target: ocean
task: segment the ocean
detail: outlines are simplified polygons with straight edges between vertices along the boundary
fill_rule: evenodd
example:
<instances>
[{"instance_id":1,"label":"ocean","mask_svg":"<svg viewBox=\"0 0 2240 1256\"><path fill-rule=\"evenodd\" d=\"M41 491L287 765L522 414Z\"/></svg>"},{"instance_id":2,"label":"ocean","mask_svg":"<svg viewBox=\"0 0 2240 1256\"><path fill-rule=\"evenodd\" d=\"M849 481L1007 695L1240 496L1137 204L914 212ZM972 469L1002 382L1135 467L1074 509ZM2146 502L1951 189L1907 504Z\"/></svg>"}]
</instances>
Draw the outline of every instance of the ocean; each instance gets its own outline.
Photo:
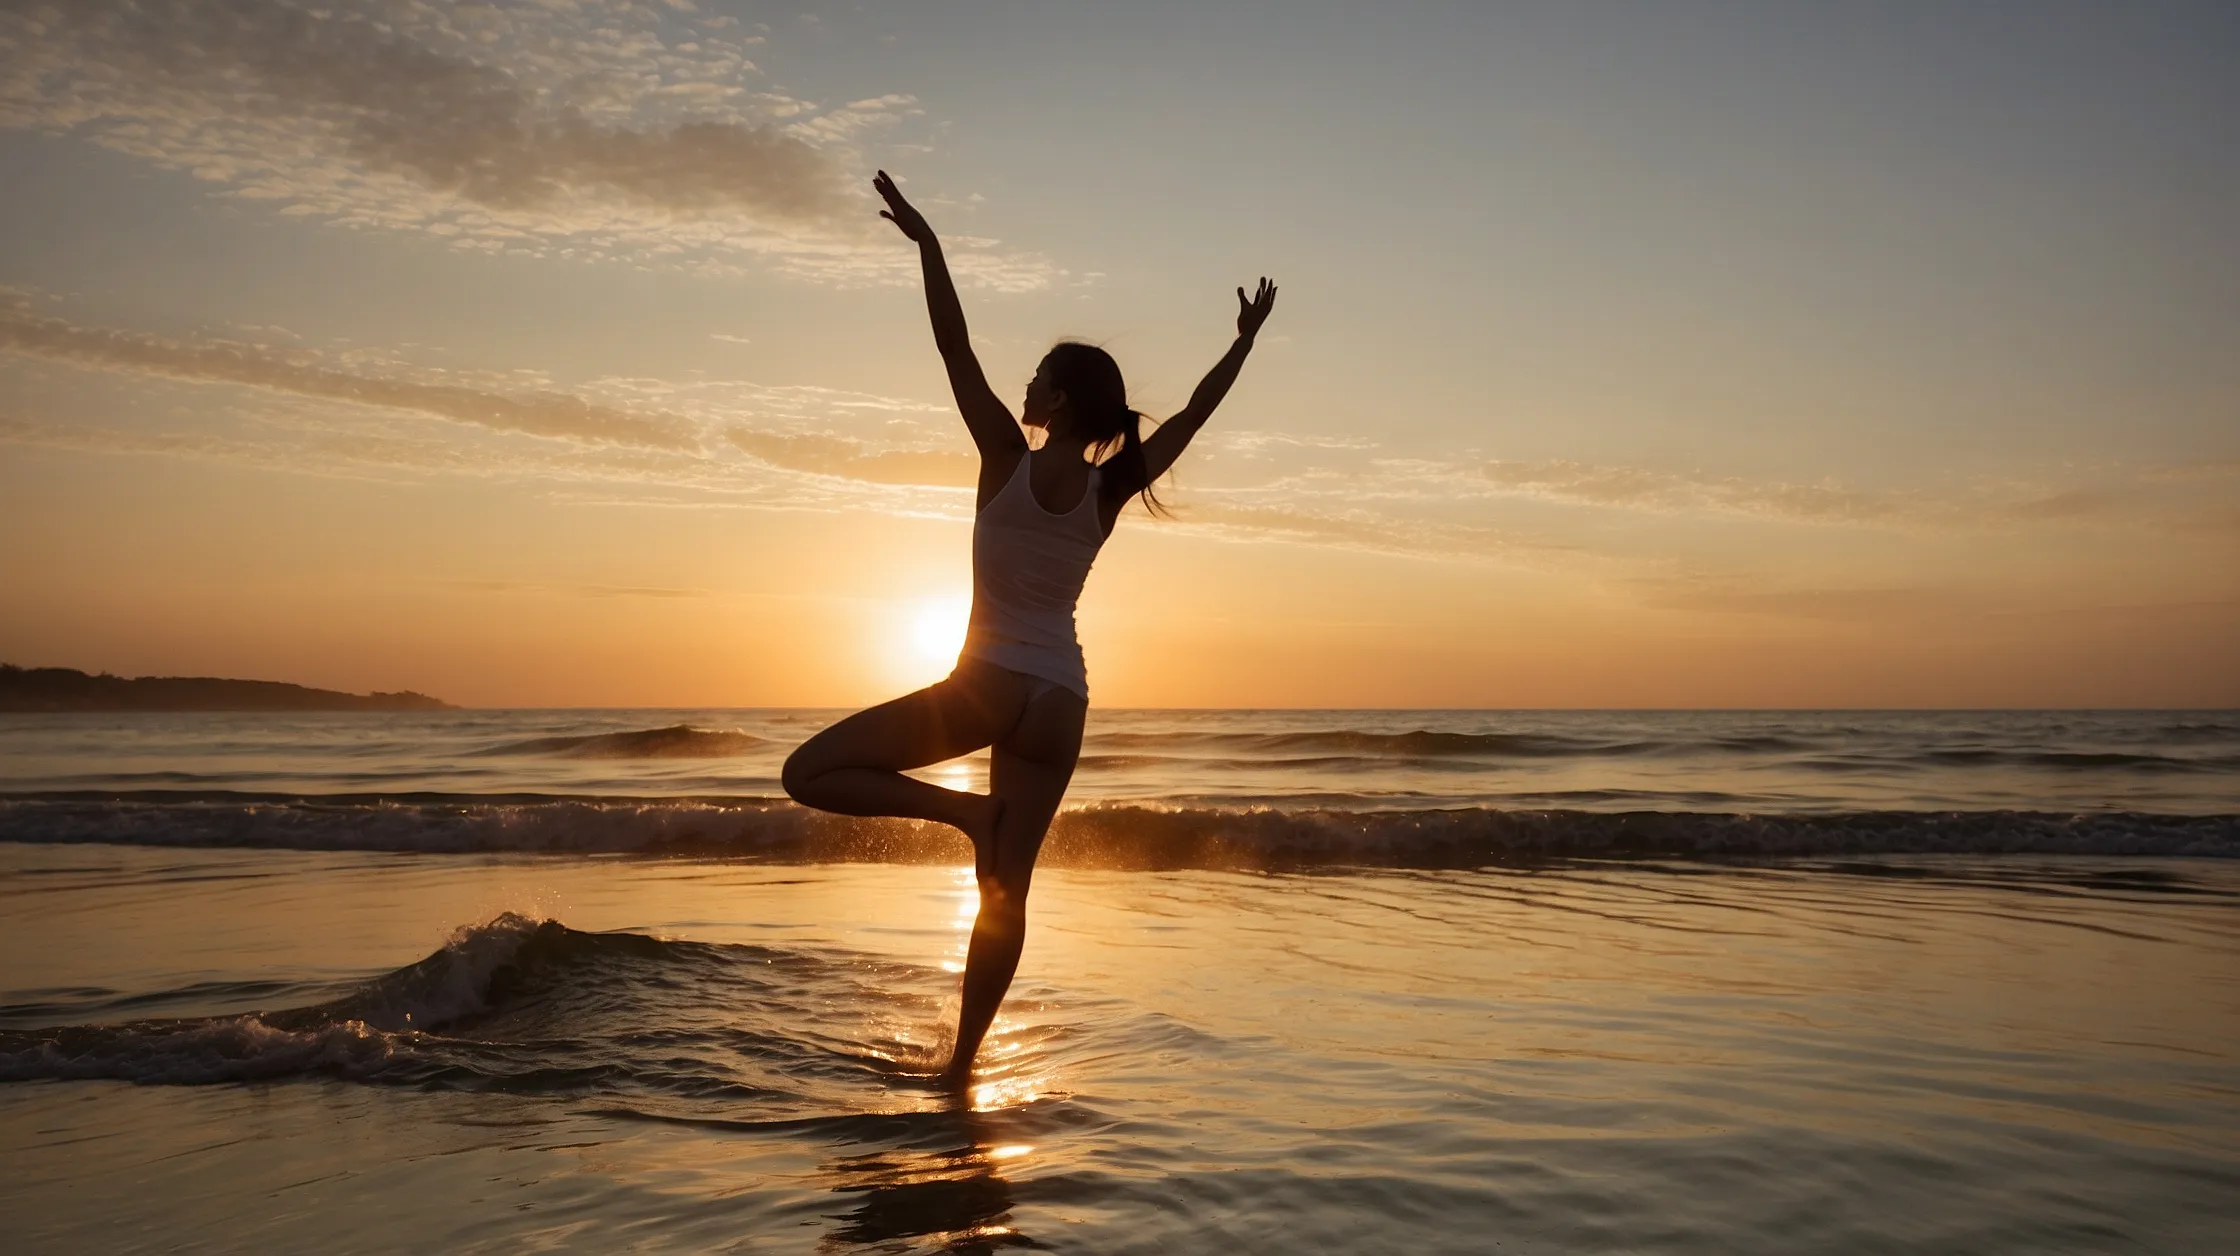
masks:
<instances>
[{"instance_id":1,"label":"ocean","mask_svg":"<svg viewBox=\"0 0 2240 1256\"><path fill-rule=\"evenodd\" d=\"M815 816L776 796L783 754L838 712L607 710L0 716L0 1248L12 1251L630 1251L2223 1252L2240 1242L2240 712L1931 712L1093 711L1080 770L1037 873L1023 968L963 1102L926 1083L942 1053L974 898L963 839L930 826ZM984 785L985 761L968 758L924 773L958 788Z\"/></svg>"}]
</instances>

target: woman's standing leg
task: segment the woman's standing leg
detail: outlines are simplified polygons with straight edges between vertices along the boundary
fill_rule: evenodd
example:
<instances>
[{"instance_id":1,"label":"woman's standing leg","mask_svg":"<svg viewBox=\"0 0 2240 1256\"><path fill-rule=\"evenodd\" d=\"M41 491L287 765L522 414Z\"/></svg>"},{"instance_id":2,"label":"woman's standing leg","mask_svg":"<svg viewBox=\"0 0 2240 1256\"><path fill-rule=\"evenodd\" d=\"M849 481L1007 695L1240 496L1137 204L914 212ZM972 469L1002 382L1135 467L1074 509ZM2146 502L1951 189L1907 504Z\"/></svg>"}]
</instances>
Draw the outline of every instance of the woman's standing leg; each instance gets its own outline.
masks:
<instances>
[{"instance_id":1,"label":"woman's standing leg","mask_svg":"<svg viewBox=\"0 0 2240 1256\"><path fill-rule=\"evenodd\" d=\"M992 845L979 866L980 904L968 950L955 1048L946 1076L959 1085L968 1079L973 1060L1013 979L1023 946L1026 900L1041 843L1064 795L1078 759L1087 706L1085 698L1064 689L1051 689L1029 702L1015 725L992 745L991 793L1001 804Z\"/></svg>"}]
</instances>

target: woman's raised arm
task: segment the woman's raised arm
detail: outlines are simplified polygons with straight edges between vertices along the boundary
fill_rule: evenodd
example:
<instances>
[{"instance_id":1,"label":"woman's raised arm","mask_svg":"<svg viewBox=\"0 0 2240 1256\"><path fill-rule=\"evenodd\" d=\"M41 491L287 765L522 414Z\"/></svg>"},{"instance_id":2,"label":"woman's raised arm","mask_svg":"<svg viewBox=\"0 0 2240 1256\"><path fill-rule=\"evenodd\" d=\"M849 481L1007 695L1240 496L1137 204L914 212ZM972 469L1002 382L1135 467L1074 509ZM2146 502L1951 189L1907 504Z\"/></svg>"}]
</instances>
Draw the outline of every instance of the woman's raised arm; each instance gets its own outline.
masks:
<instances>
[{"instance_id":1,"label":"woman's raised arm","mask_svg":"<svg viewBox=\"0 0 2240 1256\"><path fill-rule=\"evenodd\" d=\"M902 196L891 177L883 170L878 172L873 185L888 206L880 213L919 246L928 307L936 344L945 364L956 403L979 451L984 455L1024 446L1025 442L1014 417L989 386L971 345L962 307L937 238L923 216Z\"/></svg>"},{"instance_id":2,"label":"woman's raised arm","mask_svg":"<svg viewBox=\"0 0 2240 1256\"><path fill-rule=\"evenodd\" d=\"M1222 359L1204 377L1184 409L1158 427L1143 443L1146 483L1155 482L1175 462L1233 385L1260 329L1272 311L1277 288L1263 276L1253 297L1247 298L1241 286L1237 291L1240 307L1237 338Z\"/></svg>"}]
</instances>

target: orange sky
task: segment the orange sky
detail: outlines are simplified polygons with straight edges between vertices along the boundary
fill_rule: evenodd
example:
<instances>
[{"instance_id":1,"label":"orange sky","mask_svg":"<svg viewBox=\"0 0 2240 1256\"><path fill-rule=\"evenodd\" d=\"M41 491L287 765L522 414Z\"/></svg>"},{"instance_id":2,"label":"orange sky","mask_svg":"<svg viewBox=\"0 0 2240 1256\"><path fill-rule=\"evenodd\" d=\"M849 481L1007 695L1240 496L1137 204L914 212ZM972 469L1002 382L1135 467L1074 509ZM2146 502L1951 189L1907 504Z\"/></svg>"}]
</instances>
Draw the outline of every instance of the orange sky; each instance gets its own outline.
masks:
<instances>
[{"instance_id":1,"label":"orange sky","mask_svg":"<svg viewBox=\"0 0 2240 1256\"><path fill-rule=\"evenodd\" d=\"M1797 11L1769 24L1708 6L1686 18L1412 11L1374 29L1279 21L1265 5L1042 10L1005 19L817 9L809 21L738 6L430 9L378 32L347 2L304 26L273 5L183 5L157 18L90 1L47 30L1 14L0 163L0 660L121 672L255 676L352 690L413 688L472 705L842 705L876 700L945 670L922 642L968 589L969 446L949 406L908 252L871 213L868 171L894 168L950 241L984 364L1009 398L1058 335L1105 342L1149 411L1172 411L1226 344L1234 285L1270 273L1285 297L1235 393L1180 467L1171 522L1127 515L1093 575L1080 617L1096 701L1116 705L1563 706L2240 706L2240 269L2226 218L2240 173L2215 119L2235 116L2227 19L2142 5L2077 27Z\"/></svg>"}]
</instances>

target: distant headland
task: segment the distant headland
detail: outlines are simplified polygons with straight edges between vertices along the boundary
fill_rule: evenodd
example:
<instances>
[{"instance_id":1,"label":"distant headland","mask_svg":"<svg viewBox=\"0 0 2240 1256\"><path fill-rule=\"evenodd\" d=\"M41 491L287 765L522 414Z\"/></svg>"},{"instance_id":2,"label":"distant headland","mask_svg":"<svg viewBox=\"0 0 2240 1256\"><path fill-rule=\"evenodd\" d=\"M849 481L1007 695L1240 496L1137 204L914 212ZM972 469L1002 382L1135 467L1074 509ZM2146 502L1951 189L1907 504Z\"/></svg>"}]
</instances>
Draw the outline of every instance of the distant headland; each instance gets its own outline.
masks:
<instances>
[{"instance_id":1,"label":"distant headland","mask_svg":"<svg viewBox=\"0 0 2240 1256\"><path fill-rule=\"evenodd\" d=\"M370 711L455 710L453 705L418 692L351 694L280 682L199 677L121 677L105 673L89 674L70 668L27 668L0 663L0 712L297 711Z\"/></svg>"}]
</instances>

